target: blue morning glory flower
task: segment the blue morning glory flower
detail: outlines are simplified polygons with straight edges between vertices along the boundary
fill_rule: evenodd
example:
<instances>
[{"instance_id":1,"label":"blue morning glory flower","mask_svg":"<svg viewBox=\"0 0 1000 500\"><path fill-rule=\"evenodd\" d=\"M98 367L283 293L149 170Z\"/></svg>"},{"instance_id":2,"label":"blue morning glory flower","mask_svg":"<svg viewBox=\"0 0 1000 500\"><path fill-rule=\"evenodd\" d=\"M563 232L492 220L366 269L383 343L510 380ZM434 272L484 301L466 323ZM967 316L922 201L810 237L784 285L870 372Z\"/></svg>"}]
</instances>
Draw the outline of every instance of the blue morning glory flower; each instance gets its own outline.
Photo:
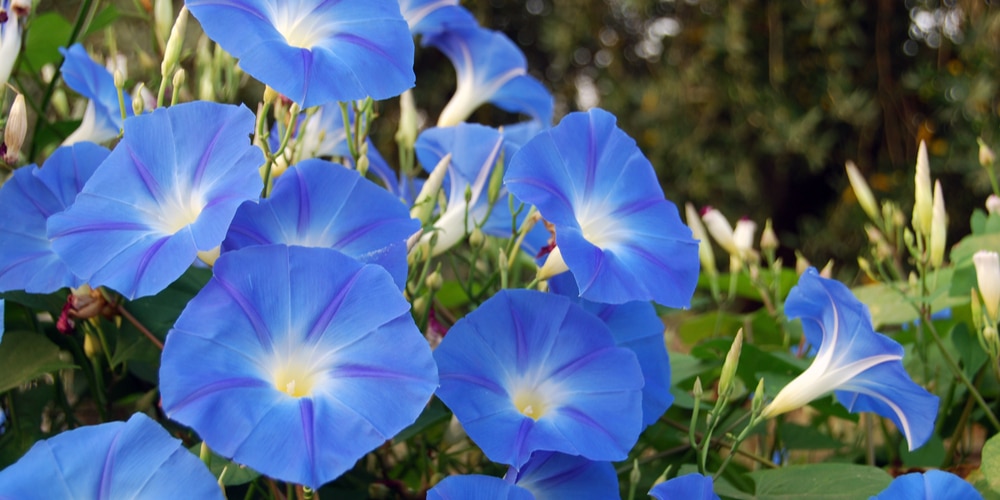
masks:
<instances>
[{"instance_id":1,"label":"blue morning glory flower","mask_svg":"<svg viewBox=\"0 0 1000 500\"><path fill-rule=\"evenodd\" d=\"M482 475L459 475L446 477L427 492L426 500L536 500L531 492L503 479L495 477Z\"/></svg>"},{"instance_id":2,"label":"blue morning glory flower","mask_svg":"<svg viewBox=\"0 0 1000 500\"><path fill-rule=\"evenodd\" d=\"M49 217L63 211L72 204L85 183L109 153L107 149L89 142L83 142L59 148L47 159L44 169L31 165L17 169L0 189L0 213L8 214L0 219L0 290L24 290L30 293L50 293L64 287L77 287L83 284L52 249L51 242L46 233L46 223Z\"/></svg>"},{"instance_id":3,"label":"blue morning glory flower","mask_svg":"<svg viewBox=\"0 0 1000 500\"><path fill-rule=\"evenodd\" d=\"M785 315L790 318L801 318L803 331L808 343L819 348L812 364L799 376L783 388L762 413L762 417L769 418L801 407L833 390L839 402L853 412L869 411L891 419L904 434L911 450L922 446L932 433L940 399L913 382L903 367L903 347L891 338L874 331L870 315L866 307L841 282L821 277L815 268L809 268L790 292L785 304Z\"/></svg>"},{"instance_id":4,"label":"blue morning glory flower","mask_svg":"<svg viewBox=\"0 0 1000 500\"><path fill-rule=\"evenodd\" d=\"M629 349L636 354L644 377L643 396L643 426L649 426L656 422L670 406L675 398L670 392L671 374L669 356L664 339L665 327L651 302L635 301L619 305L604 304L577 298L579 294L572 277L566 274L554 276L549 282L551 291L569 297L573 297L584 309L603 320L614 336L616 345Z\"/></svg>"},{"instance_id":5,"label":"blue morning glory flower","mask_svg":"<svg viewBox=\"0 0 1000 500\"><path fill-rule=\"evenodd\" d=\"M649 491L649 495L659 500L683 499L688 500L718 500L721 498L713 492L713 478L696 473L692 473L686 475L677 477L655 486Z\"/></svg>"},{"instance_id":6,"label":"blue morning glory flower","mask_svg":"<svg viewBox=\"0 0 1000 500\"><path fill-rule=\"evenodd\" d=\"M634 353L614 346L614 340L604 323L564 297L530 290L502 290L454 325L434 353L442 380L437 395L453 412L469 436L492 461L520 468L535 451L557 451L596 460L623 460L634 444L641 429L641 401L642 375Z\"/></svg>"},{"instance_id":7,"label":"blue morning glory flower","mask_svg":"<svg viewBox=\"0 0 1000 500\"><path fill-rule=\"evenodd\" d=\"M220 499L224 498L215 478L200 460L157 423L142 413L136 413L126 422L114 422L77 428L36 443L18 462L0 471L0 499L63 499L88 498L112 500L122 498L181 498Z\"/></svg>"},{"instance_id":8,"label":"blue morning glory flower","mask_svg":"<svg viewBox=\"0 0 1000 500\"><path fill-rule=\"evenodd\" d=\"M405 285L407 268L406 257L406 239L419 230L419 222L410 218L409 210L393 195L364 178L355 171L325 160L309 159L288 170L277 179L270 197L261 200L259 204L252 201L245 202L236 213L222 247L223 252L250 246L276 243L301 246L333 248L366 263L378 264L386 268L400 287Z\"/></svg>"},{"instance_id":9,"label":"blue morning glory flower","mask_svg":"<svg viewBox=\"0 0 1000 500\"><path fill-rule=\"evenodd\" d=\"M467 10L459 5L459 0L399 0L400 9L413 34L425 34L448 29L463 27L474 27L479 25L473 15Z\"/></svg>"},{"instance_id":10,"label":"blue morning glory flower","mask_svg":"<svg viewBox=\"0 0 1000 500\"><path fill-rule=\"evenodd\" d=\"M240 67L246 72L306 108L327 103L372 98L378 100L395 96L414 85L413 67L414 47L408 26L401 14L396 0L345 0L337 2L318 0L186 0L186 5L209 37L239 60Z\"/></svg>"},{"instance_id":11,"label":"blue morning glory flower","mask_svg":"<svg viewBox=\"0 0 1000 500\"><path fill-rule=\"evenodd\" d=\"M118 136L123 126L122 112L113 76L105 67L93 61L83 46L78 43L68 48L59 48L65 59L61 69L62 77L68 86L89 100L80 126L64 141L62 145L69 145L77 142L88 141L98 143L107 141ZM130 117L134 115L130 105L131 98L126 91L124 98L126 116Z\"/></svg>"},{"instance_id":12,"label":"blue morning glory flower","mask_svg":"<svg viewBox=\"0 0 1000 500\"><path fill-rule=\"evenodd\" d=\"M955 474L939 470L930 470L924 473L910 473L896 477L885 490L870 499L875 500L922 499L947 500L971 500L984 498L971 484Z\"/></svg>"},{"instance_id":13,"label":"blue morning glory flower","mask_svg":"<svg viewBox=\"0 0 1000 500\"><path fill-rule=\"evenodd\" d=\"M409 305L387 272L379 266L363 264L333 249L266 245L223 253L215 263L213 279L189 302L166 339L160 372L162 406L168 417L194 429L214 451L271 477L316 488L349 470L357 460L413 422L422 411L439 381L429 347L409 313Z\"/></svg>"},{"instance_id":14,"label":"blue morning glory flower","mask_svg":"<svg viewBox=\"0 0 1000 500\"><path fill-rule=\"evenodd\" d=\"M629 136L617 127L612 114L596 108L589 111L569 114L555 127L541 132L523 146L511 160L504 179L508 190L523 202L535 205L543 217L555 226L556 247L549 255L539 277L547 278L569 269L575 279L582 297L592 301L617 304L639 300L652 300L666 306L687 308L695 288L699 269L698 246L689 229L681 220L675 205L665 199L652 166Z\"/></svg>"},{"instance_id":15,"label":"blue morning glory flower","mask_svg":"<svg viewBox=\"0 0 1000 500\"><path fill-rule=\"evenodd\" d=\"M455 125L464 121L482 104L491 103L506 111L527 114L534 119L546 124L551 123L553 110L553 98L539 81L527 74L527 62L521 50L503 33L475 27L444 30L426 35L423 43L441 50L451 61L457 73L457 87L455 93L439 117L437 125L441 127Z\"/></svg>"},{"instance_id":16,"label":"blue morning glory flower","mask_svg":"<svg viewBox=\"0 0 1000 500\"><path fill-rule=\"evenodd\" d=\"M610 462L589 460L583 457L542 451L533 454L528 462L517 472L515 483L531 492L536 500L552 499L591 498L619 498L619 484L615 469Z\"/></svg>"},{"instance_id":17,"label":"blue morning glory flower","mask_svg":"<svg viewBox=\"0 0 1000 500\"><path fill-rule=\"evenodd\" d=\"M243 201L258 198L262 186L258 168L264 161L262 152L248 141L256 119L247 108L206 102L193 102L169 107L126 120L124 137L91 177L71 207L49 218L48 231L53 247L73 273L93 286L108 286L130 299L157 293L179 277L192 264L198 252L212 249L221 243L236 209Z\"/></svg>"}]
</instances>

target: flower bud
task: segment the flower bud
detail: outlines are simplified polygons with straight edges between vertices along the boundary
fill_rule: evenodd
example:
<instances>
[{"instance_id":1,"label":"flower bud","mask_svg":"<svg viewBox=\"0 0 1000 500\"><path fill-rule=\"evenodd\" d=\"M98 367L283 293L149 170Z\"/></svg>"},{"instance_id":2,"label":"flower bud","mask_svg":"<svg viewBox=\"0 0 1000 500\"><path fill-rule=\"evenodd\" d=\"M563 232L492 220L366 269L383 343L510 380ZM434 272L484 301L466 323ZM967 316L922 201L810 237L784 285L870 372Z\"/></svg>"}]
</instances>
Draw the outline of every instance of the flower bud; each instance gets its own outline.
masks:
<instances>
[{"instance_id":1,"label":"flower bud","mask_svg":"<svg viewBox=\"0 0 1000 500\"><path fill-rule=\"evenodd\" d=\"M830 279L832 277L832 273L834 264L834 260L830 259L820 272L820 276L824 278Z\"/></svg>"},{"instance_id":2,"label":"flower bud","mask_svg":"<svg viewBox=\"0 0 1000 500\"><path fill-rule=\"evenodd\" d=\"M131 104L134 115L138 116L142 114L144 110L145 106L145 102L143 97L142 92L144 88L144 84L140 82L133 93L132 101Z\"/></svg>"},{"instance_id":3,"label":"flower bud","mask_svg":"<svg viewBox=\"0 0 1000 500\"><path fill-rule=\"evenodd\" d=\"M866 258L862 257L858 257L857 261L860 269L870 279L874 281L878 281L877 280L870 263Z\"/></svg>"},{"instance_id":4,"label":"flower bud","mask_svg":"<svg viewBox=\"0 0 1000 500\"><path fill-rule=\"evenodd\" d=\"M733 241L741 258L745 258L753 253L753 245L756 226L756 222L744 217L738 221L733 232Z\"/></svg>"},{"instance_id":5,"label":"flower bud","mask_svg":"<svg viewBox=\"0 0 1000 500\"><path fill-rule=\"evenodd\" d=\"M1000 255L996 252L981 250L974 253L973 260L976 271L978 286L982 300L983 306L991 323L996 324L1000 316Z\"/></svg>"},{"instance_id":6,"label":"flower bud","mask_svg":"<svg viewBox=\"0 0 1000 500\"><path fill-rule=\"evenodd\" d=\"M738 255L739 251L736 246L732 227L723 214L718 210L710 206L706 206L702 212L702 219L709 233L723 249L731 255Z\"/></svg>"},{"instance_id":7,"label":"flower bud","mask_svg":"<svg viewBox=\"0 0 1000 500\"><path fill-rule=\"evenodd\" d=\"M978 291L976 289L972 289L970 295L971 295L970 306L971 314L976 331L982 331L983 327L983 314L982 305L980 300Z\"/></svg>"},{"instance_id":8,"label":"flower bud","mask_svg":"<svg viewBox=\"0 0 1000 500\"><path fill-rule=\"evenodd\" d=\"M779 241L772 225L772 221L769 217L766 221L765 226L760 239L760 248L765 251L775 251L779 246Z\"/></svg>"},{"instance_id":9,"label":"flower bud","mask_svg":"<svg viewBox=\"0 0 1000 500\"><path fill-rule=\"evenodd\" d=\"M504 153L501 149L501 151L491 173L488 183L487 190L487 201L490 206L493 206L498 200L503 187L504 167Z\"/></svg>"},{"instance_id":10,"label":"flower bud","mask_svg":"<svg viewBox=\"0 0 1000 500\"><path fill-rule=\"evenodd\" d=\"M979 152L978 156L980 165L987 168L991 168L995 161L995 155L992 149L987 145L984 142L981 138L978 138L977 141L979 145Z\"/></svg>"},{"instance_id":11,"label":"flower bud","mask_svg":"<svg viewBox=\"0 0 1000 500\"><path fill-rule=\"evenodd\" d=\"M711 276L718 274L713 251L704 226L694 206L690 203L685 203L685 210L687 224L691 230L693 238L699 241L699 258L701 263L701 267Z\"/></svg>"},{"instance_id":12,"label":"flower bud","mask_svg":"<svg viewBox=\"0 0 1000 500\"><path fill-rule=\"evenodd\" d=\"M733 386L733 381L739 362L739 358L741 353L743 340L743 331L742 327L737 333L726 357L722 369L719 384L719 394L721 398L728 398Z\"/></svg>"},{"instance_id":13,"label":"flower bud","mask_svg":"<svg viewBox=\"0 0 1000 500\"><path fill-rule=\"evenodd\" d=\"M174 18L173 11L173 0L155 0L153 6L153 11L154 29L157 41L161 49L164 49L172 27Z\"/></svg>"},{"instance_id":14,"label":"flower bud","mask_svg":"<svg viewBox=\"0 0 1000 500\"><path fill-rule=\"evenodd\" d=\"M449 168L451 159L451 153L447 153L439 162L432 171L419 192L411 209L411 217L421 221L421 223L427 223L433 213L437 194L441 187L443 179Z\"/></svg>"},{"instance_id":15,"label":"flower bud","mask_svg":"<svg viewBox=\"0 0 1000 500\"><path fill-rule=\"evenodd\" d=\"M483 232L479 227L475 227L471 232L468 239L470 246L475 249L481 247L485 242L485 236Z\"/></svg>"},{"instance_id":16,"label":"flower bud","mask_svg":"<svg viewBox=\"0 0 1000 500\"><path fill-rule=\"evenodd\" d=\"M796 250L795 252L796 260L795 267L797 275L801 275L809 268L811 264L804 256L800 251Z\"/></svg>"},{"instance_id":17,"label":"flower bud","mask_svg":"<svg viewBox=\"0 0 1000 500\"><path fill-rule=\"evenodd\" d=\"M934 268L940 268L943 262L946 244L947 228L947 216L944 203L941 182L936 180L934 190L932 220L930 235L930 243L929 247L930 265Z\"/></svg>"},{"instance_id":18,"label":"flower bud","mask_svg":"<svg viewBox=\"0 0 1000 500\"><path fill-rule=\"evenodd\" d=\"M879 217L878 204L869 186L855 164L851 161L847 161L845 166L850 184L859 204L865 213L874 221L878 221Z\"/></svg>"},{"instance_id":19,"label":"flower bud","mask_svg":"<svg viewBox=\"0 0 1000 500\"><path fill-rule=\"evenodd\" d=\"M9 164L15 164L20 155L20 151L26 136L27 128L27 114L24 96L19 93L15 98L9 114L4 132L4 143L6 147L3 160Z\"/></svg>"},{"instance_id":20,"label":"flower bud","mask_svg":"<svg viewBox=\"0 0 1000 500\"><path fill-rule=\"evenodd\" d=\"M89 358L94 358L102 353L101 344L93 332L87 332L84 336L84 343L83 348L85 355Z\"/></svg>"},{"instance_id":21,"label":"flower bud","mask_svg":"<svg viewBox=\"0 0 1000 500\"><path fill-rule=\"evenodd\" d=\"M172 74L179 63L186 29L188 14L188 10L186 6L181 8L170 32L164 51L164 58L161 64L161 77L166 78Z\"/></svg>"},{"instance_id":22,"label":"flower bud","mask_svg":"<svg viewBox=\"0 0 1000 500\"><path fill-rule=\"evenodd\" d=\"M696 400L700 400L703 394L703 388L702 383L698 375L695 380L693 385L692 394Z\"/></svg>"},{"instance_id":23,"label":"flower bud","mask_svg":"<svg viewBox=\"0 0 1000 500\"><path fill-rule=\"evenodd\" d=\"M993 214L1000 213L1000 197L994 194L988 195L985 205L988 213Z\"/></svg>"},{"instance_id":24,"label":"flower bud","mask_svg":"<svg viewBox=\"0 0 1000 500\"><path fill-rule=\"evenodd\" d=\"M442 275L439 271L434 271L426 276L425 280L425 284L427 288L433 291L440 290L444 283Z\"/></svg>"},{"instance_id":25,"label":"flower bud","mask_svg":"<svg viewBox=\"0 0 1000 500\"><path fill-rule=\"evenodd\" d=\"M413 94L412 89L404 91L400 96L400 120L399 127L395 135L396 142L409 149L413 148L418 135L418 115Z\"/></svg>"},{"instance_id":26,"label":"flower bud","mask_svg":"<svg viewBox=\"0 0 1000 500\"><path fill-rule=\"evenodd\" d=\"M758 415L763 408L764 401L765 397L764 388L764 380L762 377L758 382L758 384L755 390L753 398L751 405L751 410L753 415Z\"/></svg>"},{"instance_id":27,"label":"flower bud","mask_svg":"<svg viewBox=\"0 0 1000 500\"><path fill-rule=\"evenodd\" d=\"M926 236L930 234L933 208L932 207L932 188L929 169L929 161L925 142L921 141L918 151L914 181L915 187L915 198L912 219L912 226L915 232Z\"/></svg>"}]
</instances>

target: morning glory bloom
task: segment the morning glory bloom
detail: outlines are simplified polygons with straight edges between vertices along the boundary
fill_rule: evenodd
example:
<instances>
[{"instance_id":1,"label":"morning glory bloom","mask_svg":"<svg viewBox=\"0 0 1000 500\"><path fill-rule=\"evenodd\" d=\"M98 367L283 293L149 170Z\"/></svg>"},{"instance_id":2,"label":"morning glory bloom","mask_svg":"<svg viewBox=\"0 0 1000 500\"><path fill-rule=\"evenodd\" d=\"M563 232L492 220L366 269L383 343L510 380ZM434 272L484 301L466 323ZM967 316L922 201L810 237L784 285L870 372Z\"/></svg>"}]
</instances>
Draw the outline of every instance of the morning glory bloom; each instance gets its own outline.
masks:
<instances>
[{"instance_id":1,"label":"morning glory bloom","mask_svg":"<svg viewBox=\"0 0 1000 500\"><path fill-rule=\"evenodd\" d=\"M126 120L124 137L88 181L74 204L65 211L49 218L47 229L53 248L74 273L92 286L108 286L130 299L156 294L182 275L195 259L198 252L213 249L222 242L231 219L241 203L258 197L263 185L258 170L264 161L262 152L248 141L256 119L247 108L206 102L192 102L164 108Z\"/></svg>"},{"instance_id":2,"label":"morning glory bloom","mask_svg":"<svg viewBox=\"0 0 1000 500\"><path fill-rule=\"evenodd\" d=\"M578 298L579 293L571 276L564 274L549 279L550 288L552 292L572 298L586 310L604 321L611 331L617 346L629 349L636 354L644 377L643 396L643 427L653 425L673 403L674 397L670 392L671 374L669 356L664 339L665 326L657 314L654 305L647 301L635 301L617 305L597 303Z\"/></svg>"},{"instance_id":3,"label":"morning glory bloom","mask_svg":"<svg viewBox=\"0 0 1000 500\"><path fill-rule=\"evenodd\" d=\"M947 500L967 500L982 499L983 497L971 484L955 474L939 470L930 470L924 473L910 473L896 477L885 490L870 499L875 500L922 499Z\"/></svg>"},{"instance_id":4,"label":"morning glory bloom","mask_svg":"<svg viewBox=\"0 0 1000 500\"><path fill-rule=\"evenodd\" d=\"M114 84L114 77L105 67L93 61L83 46L78 43L68 48L59 48L65 59L61 70L63 78L68 86L89 100L80 126L68 137L64 140L63 145L68 145L83 141L99 143L107 141L118 136L123 126L122 113L118 97L118 91ZM126 116L130 117L134 115L130 105L131 98L126 91L124 97Z\"/></svg>"},{"instance_id":5,"label":"morning glory bloom","mask_svg":"<svg viewBox=\"0 0 1000 500\"><path fill-rule=\"evenodd\" d=\"M543 217L555 226L556 247L548 257L539 277L546 278L570 270L583 298L596 302L616 304L632 301L654 301L669 307L688 307L699 275L698 242L692 238L690 229L682 222L675 205L665 199L652 166L629 136L617 127L612 114L597 108L568 115L555 127L542 131L521 148L511 160L504 179L507 189L523 202L535 205Z\"/></svg>"},{"instance_id":6,"label":"morning glory bloom","mask_svg":"<svg viewBox=\"0 0 1000 500\"><path fill-rule=\"evenodd\" d=\"M400 9L403 16L406 20L413 34L425 34L448 29L463 27L476 27L478 23L470 12L459 5L459 0L399 0Z\"/></svg>"},{"instance_id":7,"label":"morning glory bloom","mask_svg":"<svg viewBox=\"0 0 1000 500\"><path fill-rule=\"evenodd\" d=\"M803 331L808 343L819 348L812 364L799 376L783 388L762 413L762 417L769 418L801 407L831 391L835 391L837 400L852 412L869 411L891 419L906 437L910 451L924 444L932 433L940 399L913 382L902 365L903 347L891 338L874 331L868 309L853 296L848 288L839 282L821 277L811 266L800 278L799 282L789 293L785 306L785 313L788 318L801 318Z\"/></svg>"},{"instance_id":8,"label":"morning glory bloom","mask_svg":"<svg viewBox=\"0 0 1000 500\"><path fill-rule=\"evenodd\" d=\"M422 44L438 48L450 59L457 73L457 87L455 93L439 117L437 125L442 127L455 125L464 121L482 104L491 103L506 111L527 114L534 119L546 124L551 123L553 108L553 98L539 81L527 74L527 62L521 50L503 33L475 27L444 30L426 35Z\"/></svg>"},{"instance_id":9,"label":"morning glory bloom","mask_svg":"<svg viewBox=\"0 0 1000 500\"><path fill-rule=\"evenodd\" d=\"M616 347L610 331L599 319L561 296L528 290L502 290L454 325L434 353L442 380L437 395L453 412L470 438L479 446L490 460L520 469L535 451L557 451L596 460L623 460L635 443L642 426L641 400L642 376L636 357L631 351Z\"/></svg>"},{"instance_id":10,"label":"morning glory bloom","mask_svg":"<svg viewBox=\"0 0 1000 500\"><path fill-rule=\"evenodd\" d=\"M516 474L516 484L530 491L536 500L553 500L579 498L619 498L619 485L616 470L610 462L602 461L592 461L582 457L544 451L534 453L531 458Z\"/></svg>"},{"instance_id":11,"label":"morning glory bloom","mask_svg":"<svg viewBox=\"0 0 1000 500\"><path fill-rule=\"evenodd\" d=\"M388 273L381 266L365 265L333 249L266 244L223 253L215 263L213 278L187 305L166 338L160 372L162 407L168 417L194 429L212 450L271 477L316 488L349 470L357 460L416 420L439 382L430 349L409 313L409 305Z\"/></svg>"},{"instance_id":12,"label":"morning glory bloom","mask_svg":"<svg viewBox=\"0 0 1000 500\"><path fill-rule=\"evenodd\" d=\"M87 142L57 149L47 160L43 169L32 165L17 169L0 189L0 213L7 215L0 218L0 291L24 290L30 293L50 293L64 287L77 287L83 284L54 251L46 231L46 223L50 216L62 212L72 204L85 183L110 152L106 148Z\"/></svg>"},{"instance_id":13,"label":"morning glory bloom","mask_svg":"<svg viewBox=\"0 0 1000 500\"><path fill-rule=\"evenodd\" d=\"M30 13L31 2L26 0L1 0L0 5L0 10L6 14L6 19L0 22L0 86L5 85L11 73L19 55L22 39L23 18Z\"/></svg>"},{"instance_id":14,"label":"morning glory bloom","mask_svg":"<svg viewBox=\"0 0 1000 500\"><path fill-rule=\"evenodd\" d=\"M426 500L535 500L534 496L527 490L500 478L482 475L458 475L445 478L427 492Z\"/></svg>"},{"instance_id":15,"label":"morning glory bloom","mask_svg":"<svg viewBox=\"0 0 1000 500\"><path fill-rule=\"evenodd\" d=\"M659 500L683 499L688 500L719 500L720 498L713 490L713 481L711 477L702 475L697 473L692 473L686 475L677 477L655 486L649 491L649 495Z\"/></svg>"},{"instance_id":16,"label":"morning glory bloom","mask_svg":"<svg viewBox=\"0 0 1000 500\"><path fill-rule=\"evenodd\" d=\"M311 159L302 162L287 171L277 179L270 197L260 200L259 204L252 201L245 202L236 213L222 246L223 252L254 245L279 244L334 248L365 263L379 264L387 269L401 289L405 284L407 268L406 257L406 239L419 230L419 222L410 218L409 210L396 197L360 175L355 171L325 160Z\"/></svg>"},{"instance_id":17,"label":"morning glory bloom","mask_svg":"<svg viewBox=\"0 0 1000 500\"><path fill-rule=\"evenodd\" d=\"M186 5L210 38L239 60L240 67L247 73L306 108L331 102L356 100L368 97L379 100L395 96L414 85L413 67L414 47L408 26L401 14L396 0L346 0L335 2L316 0L186 0Z\"/></svg>"},{"instance_id":18,"label":"morning glory bloom","mask_svg":"<svg viewBox=\"0 0 1000 500\"><path fill-rule=\"evenodd\" d=\"M77 428L36 443L18 462L0 471L0 499L64 499L87 498L110 500L124 498L181 498L220 499L224 498L215 478L201 460L185 448L180 440L173 438L164 428L144 414L136 413L126 422L113 422Z\"/></svg>"}]
</instances>

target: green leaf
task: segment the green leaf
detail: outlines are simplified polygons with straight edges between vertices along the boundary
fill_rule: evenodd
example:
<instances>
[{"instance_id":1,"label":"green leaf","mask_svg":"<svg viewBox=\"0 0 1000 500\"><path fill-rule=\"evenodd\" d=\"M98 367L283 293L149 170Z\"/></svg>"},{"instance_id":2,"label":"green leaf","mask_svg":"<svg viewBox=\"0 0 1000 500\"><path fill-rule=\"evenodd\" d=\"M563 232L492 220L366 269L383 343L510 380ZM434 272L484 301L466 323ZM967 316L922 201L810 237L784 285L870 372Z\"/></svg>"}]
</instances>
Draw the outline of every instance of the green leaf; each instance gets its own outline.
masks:
<instances>
[{"instance_id":1,"label":"green leaf","mask_svg":"<svg viewBox=\"0 0 1000 500\"><path fill-rule=\"evenodd\" d=\"M103 9L96 15L93 18L90 23L84 36L90 35L103 29L117 20L122 15L115 5L109 5Z\"/></svg>"},{"instance_id":2,"label":"green leaf","mask_svg":"<svg viewBox=\"0 0 1000 500\"><path fill-rule=\"evenodd\" d=\"M980 344L975 334L970 331L966 323L956 323L951 331L950 338L952 343L959 354L965 373L972 379L989 357Z\"/></svg>"},{"instance_id":3,"label":"green leaf","mask_svg":"<svg viewBox=\"0 0 1000 500\"><path fill-rule=\"evenodd\" d=\"M415 422L398 433L393 439L394 443L404 442L416 435L422 432L429 427L445 420L452 415L445 405L435 397L420 415Z\"/></svg>"},{"instance_id":4,"label":"green leaf","mask_svg":"<svg viewBox=\"0 0 1000 500\"><path fill-rule=\"evenodd\" d=\"M755 493L751 498L762 500L767 499L791 500L795 499L832 500L852 500L876 495L888 486L892 478L884 471L878 468L853 464L827 463L787 467L752 472L748 475L755 481Z\"/></svg>"},{"instance_id":5,"label":"green leaf","mask_svg":"<svg viewBox=\"0 0 1000 500\"><path fill-rule=\"evenodd\" d=\"M61 369L74 368L73 363L63 360L58 347L41 334L21 331L6 332L0 345L0 375L0 394L41 376Z\"/></svg>"},{"instance_id":6,"label":"green leaf","mask_svg":"<svg viewBox=\"0 0 1000 500\"><path fill-rule=\"evenodd\" d=\"M810 450L837 449L843 446L842 442L818 430L817 426L804 426L788 423L781 424L780 432L783 445L789 449L802 450Z\"/></svg>"},{"instance_id":7,"label":"green leaf","mask_svg":"<svg viewBox=\"0 0 1000 500\"><path fill-rule=\"evenodd\" d=\"M62 59L57 48L66 46L72 32L72 24L60 15L54 12L48 12L37 16L31 20L24 44L24 57L26 62L32 70L37 71L46 64L54 64Z\"/></svg>"},{"instance_id":8,"label":"green leaf","mask_svg":"<svg viewBox=\"0 0 1000 500\"><path fill-rule=\"evenodd\" d=\"M984 476L991 490L1000 495L1000 433L989 439L985 444L982 451L982 457L980 469Z\"/></svg>"},{"instance_id":9,"label":"green leaf","mask_svg":"<svg viewBox=\"0 0 1000 500\"><path fill-rule=\"evenodd\" d=\"M152 297L145 297L125 304L125 309L135 316L137 320L159 338L163 340L186 305L205 285L211 279L211 270L203 268L191 267L179 278L164 290Z\"/></svg>"},{"instance_id":10,"label":"green leaf","mask_svg":"<svg viewBox=\"0 0 1000 500\"><path fill-rule=\"evenodd\" d=\"M739 315L719 311L705 314L686 319L679 327L678 334L682 341L687 345L694 345L705 339L722 335L732 338L743 325L743 318Z\"/></svg>"},{"instance_id":11,"label":"green leaf","mask_svg":"<svg viewBox=\"0 0 1000 500\"><path fill-rule=\"evenodd\" d=\"M901 440L899 446L899 453L904 466L908 468L917 467L926 467L933 468L940 467L944 460L946 451L941 437L935 434L926 443L916 450L909 451L906 440Z\"/></svg>"},{"instance_id":12,"label":"green leaf","mask_svg":"<svg viewBox=\"0 0 1000 500\"><path fill-rule=\"evenodd\" d=\"M211 472L217 479L225 472L222 482L224 486L233 486L248 483L260 476L260 473L248 467L237 464L220 456L213 452L211 452L208 462L208 466ZM200 456L201 443L199 443L189 448L190 451L197 456Z\"/></svg>"}]
</instances>

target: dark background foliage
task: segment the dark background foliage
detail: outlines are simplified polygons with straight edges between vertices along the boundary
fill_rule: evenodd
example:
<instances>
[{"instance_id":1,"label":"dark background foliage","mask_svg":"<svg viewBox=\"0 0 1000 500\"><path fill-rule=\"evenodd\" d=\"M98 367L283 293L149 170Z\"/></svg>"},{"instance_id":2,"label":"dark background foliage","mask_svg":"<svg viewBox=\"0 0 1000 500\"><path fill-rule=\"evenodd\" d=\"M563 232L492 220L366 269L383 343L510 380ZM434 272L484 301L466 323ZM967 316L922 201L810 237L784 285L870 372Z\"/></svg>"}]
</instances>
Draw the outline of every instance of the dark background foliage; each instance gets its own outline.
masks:
<instances>
[{"instance_id":1,"label":"dark background foliage","mask_svg":"<svg viewBox=\"0 0 1000 500\"><path fill-rule=\"evenodd\" d=\"M762 0L493 0L465 3L485 26L504 31L526 51L530 71L556 93L557 115L594 105L611 110L656 166L668 197L676 202L718 206L732 220L745 215L760 223L772 216L788 260L796 247L818 266L834 257L839 268L856 269L855 259L865 242L861 224L865 218L854 202L843 169L845 160L857 162L878 196L912 200L912 173L919 139L929 142L932 177L942 179L951 223L949 244L968 231L968 213L984 200L990 185L977 160L977 136L999 147L998 122L997 63L1000 47L1000 17L996 6L982 0L925 1L917 0L798 1ZM447 96L431 95L429 89L451 88L453 75L430 63L417 80L439 79L441 84L424 86L419 99L434 117ZM487 120L491 110L483 110L478 118ZM419 57L432 63L436 53ZM909 212L911 201L903 201L903 209Z\"/></svg>"}]
</instances>

